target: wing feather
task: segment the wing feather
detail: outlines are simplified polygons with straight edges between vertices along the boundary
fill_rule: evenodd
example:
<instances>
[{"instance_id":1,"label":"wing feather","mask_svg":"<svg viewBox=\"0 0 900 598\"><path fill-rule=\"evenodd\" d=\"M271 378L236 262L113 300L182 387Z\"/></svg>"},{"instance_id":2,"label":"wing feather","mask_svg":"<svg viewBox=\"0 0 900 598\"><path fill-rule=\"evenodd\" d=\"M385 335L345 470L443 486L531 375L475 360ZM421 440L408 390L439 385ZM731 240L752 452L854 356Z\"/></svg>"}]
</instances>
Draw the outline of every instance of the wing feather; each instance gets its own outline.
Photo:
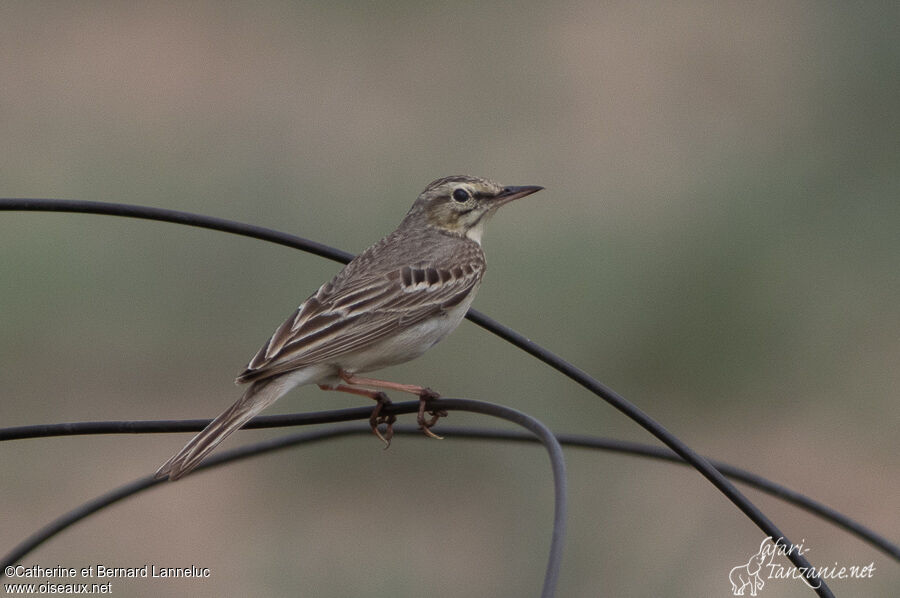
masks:
<instances>
[{"instance_id":1,"label":"wing feather","mask_svg":"<svg viewBox=\"0 0 900 598\"><path fill-rule=\"evenodd\" d=\"M437 316L462 302L483 276L484 264L480 259L467 263L442 268L428 263L403 266L375 277L353 277L337 283L339 277L324 285L301 305L278 329L254 357L237 380L243 382L264 378L308 365L335 359L410 328L429 318Z\"/></svg>"}]
</instances>

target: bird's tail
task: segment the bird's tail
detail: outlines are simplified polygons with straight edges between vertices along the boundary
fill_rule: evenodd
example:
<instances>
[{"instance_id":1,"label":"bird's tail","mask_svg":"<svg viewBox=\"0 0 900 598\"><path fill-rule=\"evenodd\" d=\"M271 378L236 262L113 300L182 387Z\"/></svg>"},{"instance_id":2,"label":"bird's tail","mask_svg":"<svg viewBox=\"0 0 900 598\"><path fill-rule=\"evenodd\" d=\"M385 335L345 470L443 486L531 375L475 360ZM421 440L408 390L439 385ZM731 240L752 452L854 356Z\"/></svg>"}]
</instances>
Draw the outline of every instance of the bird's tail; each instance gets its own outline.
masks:
<instances>
[{"instance_id":1,"label":"bird's tail","mask_svg":"<svg viewBox=\"0 0 900 598\"><path fill-rule=\"evenodd\" d=\"M163 479L167 477L172 481L178 480L196 467L204 457L212 451L228 436L241 427L256 415L274 402L294 386L282 377L276 377L262 380L252 383L235 403L212 421L209 425L194 437L175 455L160 467L155 474L155 479Z\"/></svg>"}]
</instances>

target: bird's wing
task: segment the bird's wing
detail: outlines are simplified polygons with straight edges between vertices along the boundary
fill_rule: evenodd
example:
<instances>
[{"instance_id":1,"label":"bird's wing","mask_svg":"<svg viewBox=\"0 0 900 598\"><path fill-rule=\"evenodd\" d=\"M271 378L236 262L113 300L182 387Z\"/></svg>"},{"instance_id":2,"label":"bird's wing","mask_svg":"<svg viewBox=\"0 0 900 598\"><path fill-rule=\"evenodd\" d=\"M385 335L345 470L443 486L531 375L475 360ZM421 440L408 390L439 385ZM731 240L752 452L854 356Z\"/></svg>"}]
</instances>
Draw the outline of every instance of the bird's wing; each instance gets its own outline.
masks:
<instances>
[{"instance_id":1,"label":"bird's wing","mask_svg":"<svg viewBox=\"0 0 900 598\"><path fill-rule=\"evenodd\" d=\"M462 302L479 282L484 270L484 263L479 259L465 263L444 267L423 263L402 267L379 275L326 283L300 306L295 313L282 324L254 357L236 381L243 382L262 378L333 359L379 341L450 309Z\"/></svg>"}]
</instances>

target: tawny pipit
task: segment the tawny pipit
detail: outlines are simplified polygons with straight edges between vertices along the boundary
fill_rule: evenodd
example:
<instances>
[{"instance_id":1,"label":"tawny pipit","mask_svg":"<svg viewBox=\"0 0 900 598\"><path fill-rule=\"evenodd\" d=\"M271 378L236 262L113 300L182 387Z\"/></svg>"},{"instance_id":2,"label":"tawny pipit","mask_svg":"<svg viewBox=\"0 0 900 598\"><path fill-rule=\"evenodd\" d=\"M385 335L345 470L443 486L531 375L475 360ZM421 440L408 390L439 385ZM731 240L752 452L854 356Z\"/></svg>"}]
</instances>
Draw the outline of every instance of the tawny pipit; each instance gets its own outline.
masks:
<instances>
[{"instance_id":1,"label":"tawny pipit","mask_svg":"<svg viewBox=\"0 0 900 598\"><path fill-rule=\"evenodd\" d=\"M486 266L481 244L484 224L502 205L543 189L538 186L504 187L486 179L468 176L450 176L431 182L419 196L396 230L356 257L308 299L273 334L237 378L238 383L251 383L242 397L193 438L157 471L156 477L176 480L187 474L224 439L295 386L316 383L324 390L337 390L366 396L378 401L370 420L374 433L389 443L394 418L379 415L387 396L376 389L396 390L420 396L418 424L428 436L438 414L425 418L425 402L439 396L426 387L388 382L356 375L416 358L456 329L473 300L481 282ZM387 424L385 437L377 430L380 423Z\"/></svg>"}]
</instances>

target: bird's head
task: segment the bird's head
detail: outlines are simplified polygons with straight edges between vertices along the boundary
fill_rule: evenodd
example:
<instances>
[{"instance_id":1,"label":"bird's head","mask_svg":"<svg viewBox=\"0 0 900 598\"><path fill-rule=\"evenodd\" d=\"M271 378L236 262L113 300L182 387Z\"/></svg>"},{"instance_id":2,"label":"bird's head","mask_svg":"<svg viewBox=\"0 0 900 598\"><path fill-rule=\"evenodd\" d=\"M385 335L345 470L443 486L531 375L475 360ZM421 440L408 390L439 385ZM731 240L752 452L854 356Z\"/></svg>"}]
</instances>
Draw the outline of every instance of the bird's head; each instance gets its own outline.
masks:
<instances>
[{"instance_id":1,"label":"bird's head","mask_svg":"<svg viewBox=\"0 0 900 598\"><path fill-rule=\"evenodd\" d=\"M503 186L484 178L461 175L455 175L436 180L429 184L419 196L406 217L422 221L427 225L454 235L468 237L480 244L484 223L501 205L544 189L539 186Z\"/></svg>"}]
</instances>

